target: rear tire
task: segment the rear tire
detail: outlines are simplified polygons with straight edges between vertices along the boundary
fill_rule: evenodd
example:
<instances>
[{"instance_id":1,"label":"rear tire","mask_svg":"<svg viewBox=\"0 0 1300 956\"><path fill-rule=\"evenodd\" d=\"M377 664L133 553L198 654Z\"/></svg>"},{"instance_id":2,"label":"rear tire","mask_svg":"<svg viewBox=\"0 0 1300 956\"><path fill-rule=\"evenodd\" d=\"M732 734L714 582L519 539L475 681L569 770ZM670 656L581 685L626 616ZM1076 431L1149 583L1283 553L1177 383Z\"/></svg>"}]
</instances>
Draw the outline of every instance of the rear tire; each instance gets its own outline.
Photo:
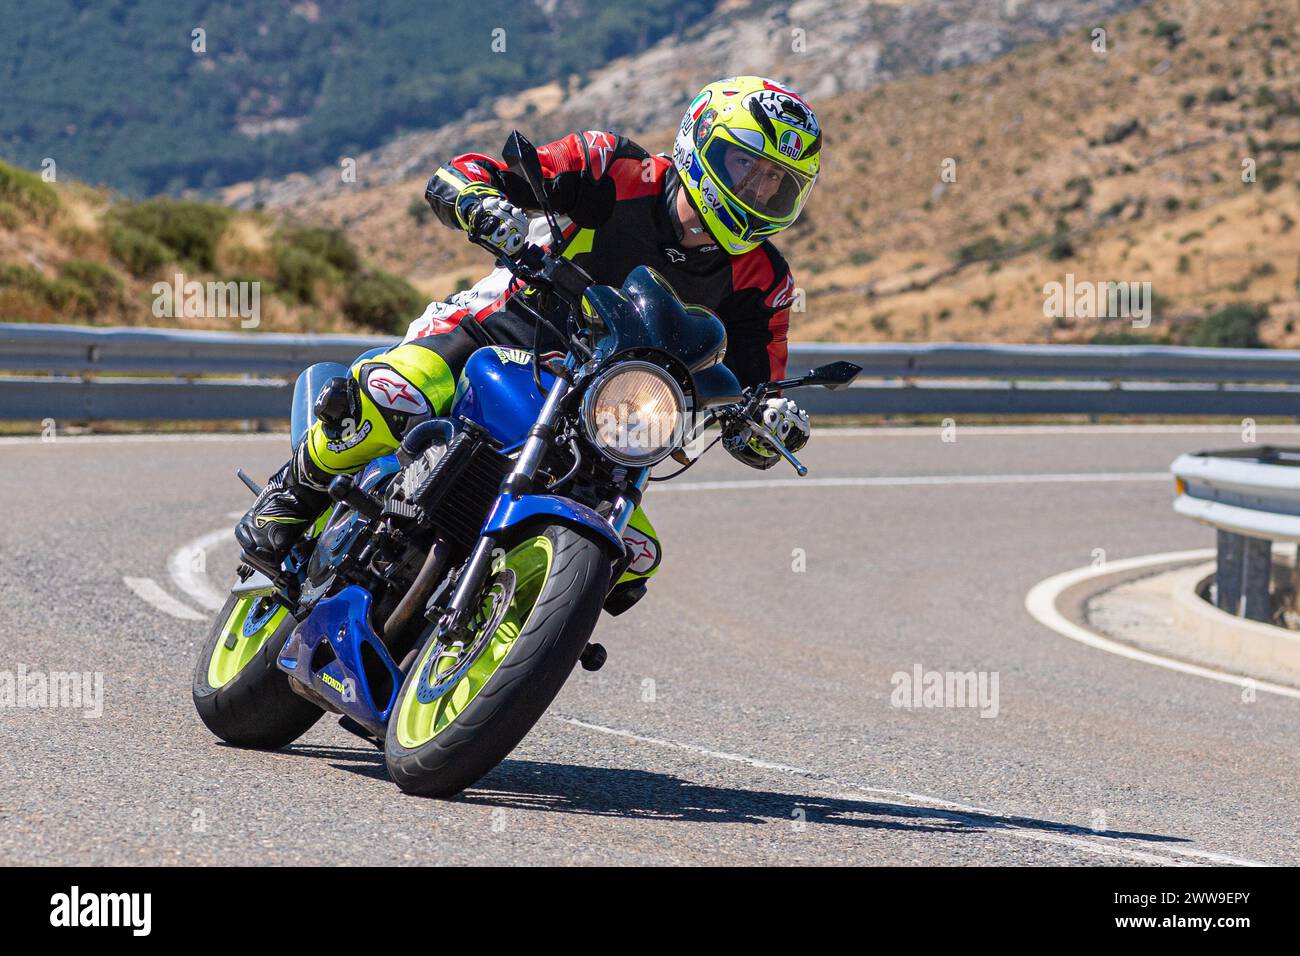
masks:
<instances>
[{"instance_id":1,"label":"rear tire","mask_svg":"<svg viewBox=\"0 0 1300 956\"><path fill-rule=\"evenodd\" d=\"M417 691L431 651L427 640L404 682L394 714L389 719L385 743L386 764L393 779L405 793L449 798L477 782L512 751L549 707L583 652L601 612L611 569L607 547L591 533L560 525L550 525L530 533L516 549L545 537L551 552L544 579L519 630L484 683L474 691L472 699L429 739L409 746L401 738L408 707L434 707L459 691L459 684L431 703L417 704Z\"/></svg>"},{"instance_id":2,"label":"rear tire","mask_svg":"<svg viewBox=\"0 0 1300 956\"><path fill-rule=\"evenodd\" d=\"M236 673L215 687L211 678L214 669L213 656L233 630L237 641L258 640L242 634L243 623L257 602L231 595L217 616L199 655L193 679L192 694L196 709L204 723L215 735L235 746L257 749L278 749L296 740L319 720L324 711L292 691L287 675L276 666L277 656L298 622L291 615L283 613L280 622Z\"/></svg>"}]
</instances>

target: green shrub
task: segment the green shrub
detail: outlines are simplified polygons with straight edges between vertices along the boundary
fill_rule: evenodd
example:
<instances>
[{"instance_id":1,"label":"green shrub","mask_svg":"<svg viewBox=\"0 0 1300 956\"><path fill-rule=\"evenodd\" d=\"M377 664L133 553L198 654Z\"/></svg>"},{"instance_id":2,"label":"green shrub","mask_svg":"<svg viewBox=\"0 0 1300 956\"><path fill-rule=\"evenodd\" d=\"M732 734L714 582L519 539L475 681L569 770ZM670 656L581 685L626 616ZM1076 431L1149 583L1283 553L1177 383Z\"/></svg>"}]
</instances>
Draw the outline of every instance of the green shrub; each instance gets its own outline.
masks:
<instances>
[{"instance_id":1,"label":"green shrub","mask_svg":"<svg viewBox=\"0 0 1300 956\"><path fill-rule=\"evenodd\" d=\"M1121 142L1142 129L1140 121L1134 117L1125 121L1110 124L1105 131L1102 138L1104 144L1109 145Z\"/></svg>"},{"instance_id":2,"label":"green shrub","mask_svg":"<svg viewBox=\"0 0 1300 956\"><path fill-rule=\"evenodd\" d=\"M117 305L121 300L125 287L122 279L114 270L97 262L79 259L73 259L63 264L59 271L60 279L85 289L94 299L98 308L102 310Z\"/></svg>"},{"instance_id":3,"label":"green shrub","mask_svg":"<svg viewBox=\"0 0 1300 956\"><path fill-rule=\"evenodd\" d=\"M108 231L109 248L112 255L124 264L134 276L143 276L151 274L163 264L177 259L174 251L155 238L131 227L120 225L111 225Z\"/></svg>"},{"instance_id":4,"label":"green shrub","mask_svg":"<svg viewBox=\"0 0 1300 956\"><path fill-rule=\"evenodd\" d=\"M0 201L0 227L11 231L17 229L20 219L17 208L8 202Z\"/></svg>"},{"instance_id":5,"label":"green shrub","mask_svg":"<svg viewBox=\"0 0 1300 956\"><path fill-rule=\"evenodd\" d=\"M424 297L403 279L380 271L357 276L348 286L343 305L343 311L347 318L355 323L380 332L391 333L401 331L424 305Z\"/></svg>"},{"instance_id":6,"label":"green shrub","mask_svg":"<svg viewBox=\"0 0 1300 956\"><path fill-rule=\"evenodd\" d=\"M119 214L123 225L150 236L172 250L186 263L201 270L210 271L214 268L217 245L232 212L222 207L196 202L165 199L153 199L127 208Z\"/></svg>"},{"instance_id":7,"label":"green shrub","mask_svg":"<svg viewBox=\"0 0 1300 956\"><path fill-rule=\"evenodd\" d=\"M340 278L339 273L323 258L299 247L286 245L277 247L276 258L278 277L277 287L293 300L305 304L314 304L316 300L315 289L318 281L335 282Z\"/></svg>"},{"instance_id":8,"label":"green shrub","mask_svg":"<svg viewBox=\"0 0 1300 956\"><path fill-rule=\"evenodd\" d=\"M408 215L420 226L424 225L433 215L431 208L425 200L417 197L408 204L407 211Z\"/></svg>"},{"instance_id":9,"label":"green shrub","mask_svg":"<svg viewBox=\"0 0 1300 956\"><path fill-rule=\"evenodd\" d=\"M1157 23L1154 32L1154 38L1165 41L1169 49L1175 49L1184 39L1181 25L1177 21L1162 20Z\"/></svg>"},{"instance_id":10,"label":"green shrub","mask_svg":"<svg viewBox=\"0 0 1300 956\"><path fill-rule=\"evenodd\" d=\"M959 263L965 263L993 257L1003 251L1004 246L997 238L990 236L983 236L957 250L955 257Z\"/></svg>"},{"instance_id":11,"label":"green shrub","mask_svg":"<svg viewBox=\"0 0 1300 956\"><path fill-rule=\"evenodd\" d=\"M34 300L61 311L83 316L92 316L96 310L96 303L92 294L77 284L68 281L48 279L34 269L9 265L0 267L0 287L15 290Z\"/></svg>"},{"instance_id":12,"label":"green shrub","mask_svg":"<svg viewBox=\"0 0 1300 956\"><path fill-rule=\"evenodd\" d=\"M47 220L61 205L56 190L34 173L0 162L0 198L18 208Z\"/></svg>"},{"instance_id":13,"label":"green shrub","mask_svg":"<svg viewBox=\"0 0 1300 956\"><path fill-rule=\"evenodd\" d=\"M353 276L360 268L360 258L341 230L318 227L288 227L277 232L276 239L280 244L296 247L323 260L345 277Z\"/></svg>"},{"instance_id":14,"label":"green shrub","mask_svg":"<svg viewBox=\"0 0 1300 956\"><path fill-rule=\"evenodd\" d=\"M1048 259L1052 261L1059 261L1074 257L1076 251L1070 238L1067 233L1059 233L1053 237L1047 252Z\"/></svg>"},{"instance_id":15,"label":"green shrub","mask_svg":"<svg viewBox=\"0 0 1300 956\"><path fill-rule=\"evenodd\" d=\"M1266 314L1266 307L1245 303L1234 303L1202 319L1188 335L1185 344L1194 346L1211 347L1262 348L1258 333L1258 326Z\"/></svg>"}]
</instances>

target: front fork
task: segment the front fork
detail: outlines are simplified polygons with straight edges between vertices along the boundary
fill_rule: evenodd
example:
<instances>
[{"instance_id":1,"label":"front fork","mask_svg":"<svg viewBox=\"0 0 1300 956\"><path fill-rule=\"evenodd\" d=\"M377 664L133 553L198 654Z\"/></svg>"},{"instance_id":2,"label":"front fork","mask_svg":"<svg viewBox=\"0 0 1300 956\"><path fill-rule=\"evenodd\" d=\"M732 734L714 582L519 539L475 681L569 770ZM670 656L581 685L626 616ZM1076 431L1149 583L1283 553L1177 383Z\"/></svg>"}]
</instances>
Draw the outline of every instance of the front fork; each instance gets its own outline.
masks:
<instances>
[{"instance_id":1,"label":"front fork","mask_svg":"<svg viewBox=\"0 0 1300 956\"><path fill-rule=\"evenodd\" d=\"M546 448L554 436L554 425L562 402L572 388L564 378L558 376L551 386L538 419L530 431L511 471L502 484L500 492L518 494L531 487L544 456ZM444 622L445 630L451 631L463 628L467 623L473 610L479 592L491 569L493 556L498 540L498 533L487 533L480 537L459 579L449 603Z\"/></svg>"},{"instance_id":2,"label":"front fork","mask_svg":"<svg viewBox=\"0 0 1300 956\"><path fill-rule=\"evenodd\" d=\"M556 422L563 402L572 389L564 377L556 377L547 396L537 421L530 431L512 470L503 482L500 490L503 495L522 495L530 492L548 446L554 439ZM465 627L476 606L477 597L492 568L493 554L498 544L501 532L489 532L480 537L462 572L449 602L444 622L445 632ZM616 535L620 539L639 502L649 476L649 468L631 470L626 476L626 492L614 501L608 519ZM571 355L565 362L570 366L574 359Z\"/></svg>"}]
</instances>

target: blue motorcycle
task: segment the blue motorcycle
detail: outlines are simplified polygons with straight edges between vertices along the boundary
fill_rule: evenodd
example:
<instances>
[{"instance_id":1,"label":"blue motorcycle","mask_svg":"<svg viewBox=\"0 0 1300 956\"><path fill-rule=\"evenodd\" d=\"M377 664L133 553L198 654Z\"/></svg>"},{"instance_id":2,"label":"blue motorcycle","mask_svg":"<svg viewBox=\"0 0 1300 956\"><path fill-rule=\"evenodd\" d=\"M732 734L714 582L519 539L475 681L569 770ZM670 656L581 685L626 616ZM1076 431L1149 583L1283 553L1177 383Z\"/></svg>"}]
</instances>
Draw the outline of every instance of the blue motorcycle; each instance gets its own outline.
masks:
<instances>
[{"instance_id":1,"label":"blue motorcycle","mask_svg":"<svg viewBox=\"0 0 1300 956\"><path fill-rule=\"evenodd\" d=\"M448 797L475 783L508 755L546 710L577 663L598 670L607 655L591 638L602 610L617 616L641 599L659 559L649 525L635 519L652 467L671 457L689 468L684 448L714 423L758 436L805 475L806 470L762 423L762 402L775 391L808 385L845 388L861 370L846 361L743 391L724 364L726 328L708 309L683 304L664 280L646 266L633 270L619 289L595 284L579 266L538 246L528 246L517 258L497 260L526 284L530 294L511 297L506 306L569 343L568 355L544 362L539 352L483 347L465 365L449 417L423 422L407 432L396 452L369 462L357 475L335 477L328 491L335 502L279 567L260 566L245 553L236 582L196 662L192 696L202 720L218 737L242 747L277 748L296 740L327 711L340 715L340 725L383 748L389 773L402 791ZM342 365L323 363L305 370L295 388L291 433L295 444L313 421L312 399L330 379L349 374ZM559 249L561 235L541 185L542 174L535 148L516 132L504 150L506 162L535 189Z\"/></svg>"}]
</instances>

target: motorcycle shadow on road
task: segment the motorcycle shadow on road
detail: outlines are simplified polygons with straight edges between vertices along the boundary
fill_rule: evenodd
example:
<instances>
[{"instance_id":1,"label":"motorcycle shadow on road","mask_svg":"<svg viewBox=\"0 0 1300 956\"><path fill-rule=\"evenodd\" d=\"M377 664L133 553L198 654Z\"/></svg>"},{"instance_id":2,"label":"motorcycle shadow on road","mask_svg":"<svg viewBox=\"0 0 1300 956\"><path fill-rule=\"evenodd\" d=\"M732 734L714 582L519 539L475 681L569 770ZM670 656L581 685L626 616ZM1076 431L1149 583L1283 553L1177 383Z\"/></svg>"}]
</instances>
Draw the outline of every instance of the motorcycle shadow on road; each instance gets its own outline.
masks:
<instances>
[{"instance_id":1,"label":"motorcycle shadow on road","mask_svg":"<svg viewBox=\"0 0 1300 956\"><path fill-rule=\"evenodd\" d=\"M1096 839L1134 840L1157 844L1190 842L1185 838L1139 832L1095 830L1087 827L1027 817L942 809L850 797L706 785L658 771L508 759L453 802L507 809L664 821L762 824L799 822L915 832L975 834L1015 829ZM382 754L372 749L295 745L288 750L304 756L333 758L332 767L387 781Z\"/></svg>"}]
</instances>

